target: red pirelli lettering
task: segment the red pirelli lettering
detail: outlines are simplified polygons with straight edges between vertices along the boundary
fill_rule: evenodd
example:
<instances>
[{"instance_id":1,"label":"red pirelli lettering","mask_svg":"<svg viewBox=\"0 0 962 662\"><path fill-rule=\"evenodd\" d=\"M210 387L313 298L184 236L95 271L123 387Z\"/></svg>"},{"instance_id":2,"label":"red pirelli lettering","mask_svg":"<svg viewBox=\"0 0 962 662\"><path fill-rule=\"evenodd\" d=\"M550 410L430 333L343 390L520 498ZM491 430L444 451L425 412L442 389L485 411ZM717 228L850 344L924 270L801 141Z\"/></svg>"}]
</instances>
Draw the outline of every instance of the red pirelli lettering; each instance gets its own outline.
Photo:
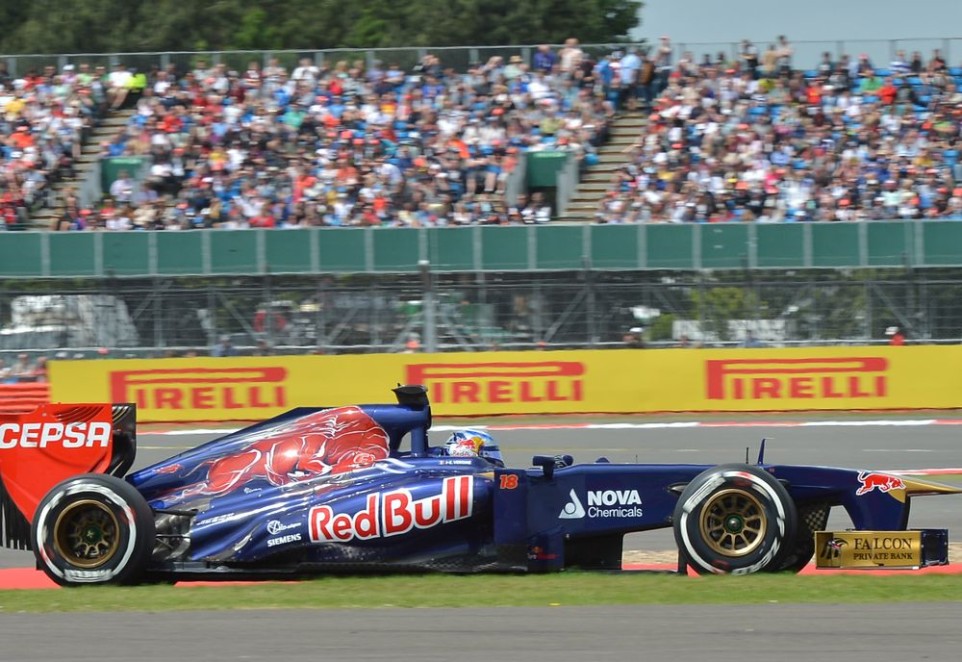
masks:
<instances>
[{"instance_id":1,"label":"red pirelli lettering","mask_svg":"<svg viewBox=\"0 0 962 662\"><path fill-rule=\"evenodd\" d=\"M861 357L794 359L753 359L707 360L705 365L706 383L706 397L711 400L776 399L851 398L878 398L887 395L887 380L888 360L882 357Z\"/></svg>"},{"instance_id":2,"label":"red pirelli lettering","mask_svg":"<svg viewBox=\"0 0 962 662\"><path fill-rule=\"evenodd\" d=\"M406 368L405 383L424 384L429 388L432 401L436 404L469 404L486 403L498 405L507 405L519 403L558 402L581 402L584 398L584 376L586 372L585 363L568 361L536 361L530 362L453 363L410 364Z\"/></svg>"},{"instance_id":3,"label":"red pirelli lettering","mask_svg":"<svg viewBox=\"0 0 962 662\"><path fill-rule=\"evenodd\" d=\"M287 377L287 369L279 367L254 367L256 368L172 369L117 371L110 373L111 398L116 402L136 402L141 409L166 409L179 410L189 408L201 410L254 408L259 409L285 407L287 398L284 383Z\"/></svg>"}]
</instances>

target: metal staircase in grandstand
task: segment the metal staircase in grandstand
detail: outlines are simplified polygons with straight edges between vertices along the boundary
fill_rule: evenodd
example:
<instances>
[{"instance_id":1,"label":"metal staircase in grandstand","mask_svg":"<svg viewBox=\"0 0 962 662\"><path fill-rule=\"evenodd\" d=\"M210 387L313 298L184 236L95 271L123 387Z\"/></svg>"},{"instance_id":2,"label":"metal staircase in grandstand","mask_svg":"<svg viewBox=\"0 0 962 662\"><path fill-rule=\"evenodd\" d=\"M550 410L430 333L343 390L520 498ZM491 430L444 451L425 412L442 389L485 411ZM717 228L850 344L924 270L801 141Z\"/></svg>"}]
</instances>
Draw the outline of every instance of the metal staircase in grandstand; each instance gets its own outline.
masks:
<instances>
[{"instance_id":1,"label":"metal staircase in grandstand","mask_svg":"<svg viewBox=\"0 0 962 662\"><path fill-rule=\"evenodd\" d=\"M29 229L42 230L54 228L57 220L65 210L64 195L72 188L77 189L90 177L99 177L98 161L101 143L110 141L126 126L130 117L136 112L134 108L109 112L98 120L97 126L89 133L86 141L82 144L80 154L74 161L74 176L62 179L52 184L48 205L32 212L28 222Z\"/></svg>"},{"instance_id":2,"label":"metal staircase in grandstand","mask_svg":"<svg viewBox=\"0 0 962 662\"><path fill-rule=\"evenodd\" d=\"M617 171L629 163L631 158L630 151L632 145L638 140L647 124L647 114L642 112L624 112L615 118L610 128L609 141L598 149L599 162L587 169L569 202L564 217L558 220L571 221L591 221L607 191L611 188L613 179Z\"/></svg>"}]
</instances>

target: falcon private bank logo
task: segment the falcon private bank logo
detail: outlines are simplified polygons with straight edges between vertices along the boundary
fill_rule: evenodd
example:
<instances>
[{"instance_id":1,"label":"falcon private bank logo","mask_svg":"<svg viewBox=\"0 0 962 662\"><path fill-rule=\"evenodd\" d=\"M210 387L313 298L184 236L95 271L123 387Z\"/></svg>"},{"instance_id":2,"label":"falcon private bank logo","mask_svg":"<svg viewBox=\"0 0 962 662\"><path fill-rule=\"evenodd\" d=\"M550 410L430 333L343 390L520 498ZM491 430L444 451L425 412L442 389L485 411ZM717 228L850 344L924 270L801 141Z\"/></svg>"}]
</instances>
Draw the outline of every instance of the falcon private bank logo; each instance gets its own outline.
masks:
<instances>
[{"instance_id":1,"label":"falcon private bank logo","mask_svg":"<svg viewBox=\"0 0 962 662\"><path fill-rule=\"evenodd\" d=\"M706 360L705 365L707 400L775 400L798 399L860 399L883 398L888 394L888 359L876 356L834 358Z\"/></svg>"},{"instance_id":2,"label":"falcon private bank logo","mask_svg":"<svg viewBox=\"0 0 962 662\"><path fill-rule=\"evenodd\" d=\"M263 409L285 407L287 400L285 386L287 369L280 367L205 369L201 368L112 371L109 376L112 401L117 402L133 402L142 410L172 410L195 409L200 410Z\"/></svg>"},{"instance_id":3,"label":"falcon private bank logo","mask_svg":"<svg viewBox=\"0 0 962 662\"><path fill-rule=\"evenodd\" d=\"M585 363L569 361L519 361L513 362L458 363L434 363L410 364L406 366L406 384L425 384L429 389L431 403L462 404L470 403L503 404L551 402L582 402L585 396L584 389Z\"/></svg>"}]
</instances>

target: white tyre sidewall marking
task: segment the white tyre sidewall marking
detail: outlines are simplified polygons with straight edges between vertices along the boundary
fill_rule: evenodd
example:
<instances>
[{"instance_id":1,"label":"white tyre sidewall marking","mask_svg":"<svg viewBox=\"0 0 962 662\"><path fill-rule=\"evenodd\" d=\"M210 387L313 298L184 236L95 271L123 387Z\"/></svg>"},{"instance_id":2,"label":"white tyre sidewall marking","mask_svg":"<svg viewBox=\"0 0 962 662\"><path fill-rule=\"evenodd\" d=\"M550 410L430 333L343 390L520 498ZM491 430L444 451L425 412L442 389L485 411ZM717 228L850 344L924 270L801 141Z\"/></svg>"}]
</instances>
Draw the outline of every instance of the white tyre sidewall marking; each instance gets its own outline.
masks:
<instances>
[{"instance_id":1,"label":"white tyre sidewall marking","mask_svg":"<svg viewBox=\"0 0 962 662\"><path fill-rule=\"evenodd\" d=\"M126 502L112 490L101 485L78 482L56 495L48 502L37 516L41 524L37 529L36 549L47 568L55 575L61 578L66 578L64 571L57 567L48 556L45 544L48 529L47 516L51 510L66 497L81 492L91 492L102 495L111 503L119 507L127 517L128 523L128 537L127 546L120 562L114 569L106 570L101 574L95 577L86 578L75 575L71 577L69 581L77 583L95 583L110 580L117 576L126 566L135 549L137 537L136 521L132 510Z\"/></svg>"},{"instance_id":2,"label":"white tyre sidewall marking","mask_svg":"<svg viewBox=\"0 0 962 662\"><path fill-rule=\"evenodd\" d=\"M775 505L777 513L776 522L780 535L773 542L771 550L758 562L745 568L733 570L730 574L750 574L756 572L766 565L777 553L780 547L780 542L786 530L784 505L771 486L751 473L738 471L727 471L709 477L702 486L691 495L682 506L682 515L679 524L679 528L689 560L696 562L698 566L715 574L728 574L723 570L716 568L707 562L697 553L692 544L689 536L687 522L692 512L699 504L716 487L723 483L726 478L741 478L749 481L754 489L768 496Z\"/></svg>"}]
</instances>

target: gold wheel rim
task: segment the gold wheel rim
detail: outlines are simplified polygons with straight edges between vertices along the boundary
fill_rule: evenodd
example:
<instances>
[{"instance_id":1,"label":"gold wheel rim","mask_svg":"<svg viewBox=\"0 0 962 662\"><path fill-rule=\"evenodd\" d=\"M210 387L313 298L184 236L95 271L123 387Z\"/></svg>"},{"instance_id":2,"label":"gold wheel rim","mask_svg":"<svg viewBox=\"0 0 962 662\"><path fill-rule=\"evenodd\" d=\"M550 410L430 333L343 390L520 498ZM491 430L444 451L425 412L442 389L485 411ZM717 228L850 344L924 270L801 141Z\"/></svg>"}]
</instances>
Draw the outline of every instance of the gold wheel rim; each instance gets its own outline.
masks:
<instances>
[{"instance_id":1,"label":"gold wheel rim","mask_svg":"<svg viewBox=\"0 0 962 662\"><path fill-rule=\"evenodd\" d=\"M700 528L702 538L713 552L726 557L741 557L752 553L763 543L767 527L767 517L760 501L753 495L741 489L727 489L713 495L701 511Z\"/></svg>"},{"instance_id":2,"label":"gold wheel rim","mask_svg":"<svg viewBox=\"0 0 962 662\"><path fill-rule=\"evenodd\" d=\"M119 546L119 522L113 512L103 503L93 500L81 500L66 507L59 515L54 526L54 545L57 552L67 563L78 568L89 569L97 568L108 562L115 554Z\"/></svg>"}]
</instances>

